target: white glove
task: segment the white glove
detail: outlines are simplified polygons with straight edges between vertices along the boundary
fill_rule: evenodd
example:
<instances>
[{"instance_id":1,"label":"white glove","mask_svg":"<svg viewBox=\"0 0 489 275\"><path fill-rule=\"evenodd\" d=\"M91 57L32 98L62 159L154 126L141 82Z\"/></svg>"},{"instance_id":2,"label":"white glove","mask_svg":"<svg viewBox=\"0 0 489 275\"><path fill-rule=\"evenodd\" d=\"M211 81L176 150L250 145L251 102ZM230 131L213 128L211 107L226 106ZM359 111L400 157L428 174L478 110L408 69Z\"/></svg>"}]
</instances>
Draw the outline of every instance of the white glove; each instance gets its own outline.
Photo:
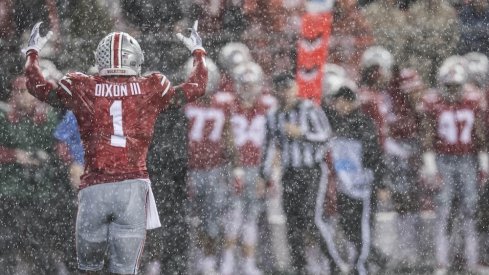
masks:
<instances>
[{"instance_id":1,"label":"white glove","mask_svg":"<svg viewBox=\"0 0 489 275\"><path fill-rule=\"evenodd\" d=\"M178 39L182 41L187 48L193 53L196 50L201 50L205 51L205 50L202 46L202 40L198 33L197 32L198 24L198 20L197 19L194 23L193 27L188 29L190 32L190 36L188 37L183 36L180 32L176 34Z\"/></svg>"},{"instance_id":2,"label":"white glove","mask_svg":"<svg viewBox=\"0 0 489 275\"><path fill-rule=\"evenodd\" d=\"M27 48L25 48L21 49L22 53L27 54L27 52L31 50L35 50L39 53L40 51L51 37L53 35L52 31L49 31L46 36L42 37L41 36L39 32L40 25L44 22L39 22L34 25L34 26L31 32L30 38L29 39Z\"/></svg>"}]
</instances>

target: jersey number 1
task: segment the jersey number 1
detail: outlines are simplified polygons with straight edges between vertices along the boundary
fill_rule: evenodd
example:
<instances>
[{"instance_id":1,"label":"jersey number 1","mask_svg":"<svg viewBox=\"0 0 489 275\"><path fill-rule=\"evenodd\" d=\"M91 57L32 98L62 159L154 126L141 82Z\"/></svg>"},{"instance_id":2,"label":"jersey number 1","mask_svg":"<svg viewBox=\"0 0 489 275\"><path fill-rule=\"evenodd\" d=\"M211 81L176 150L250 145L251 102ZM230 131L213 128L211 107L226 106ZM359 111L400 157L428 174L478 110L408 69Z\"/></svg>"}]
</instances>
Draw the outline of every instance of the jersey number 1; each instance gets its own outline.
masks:
<instances>
[{"instance_id":1,"label":"jersey number 1","mask_svg":"<svg viewBox=\"0 0 489 275\"><path fill-rule=\"evenodd\" d=\"M111 136L111 138L110 145L116 147L126 147L126 137L124 136L122 120L122 101L120 100L116 100L111 105L109 110L112 117L113 126L114 132Z\"/></svg>"}]
</instances>

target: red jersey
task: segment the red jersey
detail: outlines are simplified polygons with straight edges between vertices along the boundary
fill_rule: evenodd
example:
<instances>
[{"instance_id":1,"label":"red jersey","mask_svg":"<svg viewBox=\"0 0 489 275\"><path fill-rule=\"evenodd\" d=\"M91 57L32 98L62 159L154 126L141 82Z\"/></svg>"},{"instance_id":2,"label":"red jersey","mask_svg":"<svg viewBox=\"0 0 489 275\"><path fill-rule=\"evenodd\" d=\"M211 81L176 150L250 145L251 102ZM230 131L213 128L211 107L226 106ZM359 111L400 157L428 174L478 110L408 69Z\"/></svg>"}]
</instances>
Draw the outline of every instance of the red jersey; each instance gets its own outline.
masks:
<instances>
[{"instance_id":1,"label":"red jersey","mask_svg":"<svg viewBox=\"0 0 489 275\"><path fill-rule=\"evenodd\" d=\"M433 142L434 148L437 153L444 154L458 155L474 153L478 152L477 141L475 130L476 119L483 116L485 111L485 101L480 92L470 91L465 91L460 101L450 103L443 99L438 91L434 91L423 98L423 111L435 121L435 137Z\"/></svg>"},{"instance_id":2,"label":"red jersey","mask_svg":"<svg viewBox=\"0 0 489 275\"><path fill-rule=\"evenodd\" d=\"M234 145L236 146L240 165L246 167L253 166L257 166L260 164L263 145L266 132L266 113L277 105L275 98L269 95L262 95L257 101L253 107L247 109L238 103L231 116L231 124L233 135Z\"/></svg>"},{"instance_id":3,"label":"red jersey","mask_svg":"<svg viewBox=\"0 0 489 275\"><path fill-rule=\"evenodd\" d=\"M188 164L190 169L212 169L224 165L228 160L226 156L226 143L223 139L225 125L235 101L234 95L228 92L218 92L207 102L197 101L186 105L185 110L185 114L188 120L188 146L189 162Z\"/></svg>"},{"instance_id":4,"label":"red jersey","mask_svg":"<svg viewBox=\"0 0 489 275\"><path fill-rule=\"evenodd\" d=\"M154 124L158 114L172 102L191 101L204 94L207 81L207 71L203 60L205 52L196 50L194 70L186 83L173 88L165 76L159 73L155 73L144 77L113 77L91 76L80 73L69 73L59 82L59 86L55 91L57 97L65 107L72 110L78 121L81 137L85 152L85 168L80 189L94 184L119 181L138 178L147 178L146 158L149 144L152 138ZM27 55L26 69L27 85L29 92L42 101L50 101L51 90L56 88L54 84L45 80L39 68L37 52L33 51Z\"/></svg>"},{"instance_id":5,"label":"red jersey","mask_svg":"<svg viewBox=\"0 0 489 275\"><path fill-rule=\"evenodd\" d=\"M405 94L396 94L394 90L390 91L371 91L366 89L362 89L360 94L360 98L362 103L362 110L373 119L378 129L379 138L382 146L388 137L398 139L416 138L418 134L417 123L418 123L415 106L410 106Z\"/></svg>"}]
</instances>

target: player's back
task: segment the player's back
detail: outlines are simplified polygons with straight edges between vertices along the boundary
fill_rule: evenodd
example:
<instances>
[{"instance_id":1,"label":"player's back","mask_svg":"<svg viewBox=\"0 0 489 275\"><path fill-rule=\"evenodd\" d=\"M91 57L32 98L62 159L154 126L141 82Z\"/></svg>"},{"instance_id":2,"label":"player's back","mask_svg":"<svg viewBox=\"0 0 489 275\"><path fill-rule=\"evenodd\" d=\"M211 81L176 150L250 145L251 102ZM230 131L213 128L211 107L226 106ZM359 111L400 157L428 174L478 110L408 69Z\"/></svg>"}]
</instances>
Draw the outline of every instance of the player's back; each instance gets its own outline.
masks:
<instances>
[{"instance_id":1,"label":"player's back","mask_svg":"<svg viewBox=\"0 0 489 275\"><path fill-rule=\"evenodd\" d=\"M61 80L60 84L65 91L71 95L72 99L69 106L73 111L79 123L81 137L85 151L86 168L82 180L82 188L96 183L113 182L126 179L141 178L147 178L146 159L149 144L152 137L154 124L159 112L168 102L161 94L165 92L164 77L160 74L154 74L144 77L109 77L89 76L78 73L71 73Z\"/></svg>"}]
</instances>

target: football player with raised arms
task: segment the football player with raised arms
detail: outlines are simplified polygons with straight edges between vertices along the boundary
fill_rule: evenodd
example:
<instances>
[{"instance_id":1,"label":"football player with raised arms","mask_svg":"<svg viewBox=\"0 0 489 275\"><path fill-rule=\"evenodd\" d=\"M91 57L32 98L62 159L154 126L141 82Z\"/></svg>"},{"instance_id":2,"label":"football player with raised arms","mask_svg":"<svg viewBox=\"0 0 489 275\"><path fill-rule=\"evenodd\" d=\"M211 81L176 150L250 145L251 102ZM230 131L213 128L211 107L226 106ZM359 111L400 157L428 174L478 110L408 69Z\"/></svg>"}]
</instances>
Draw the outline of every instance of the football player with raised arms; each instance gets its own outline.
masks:
<instances>
[{"instance_id":1,"label":"football player with raised arms","mask_svg":"<svg viewBox=\"0 0 489 275\"><path fill-rule=\"evenodd\" d=\"M204 58L206 54L197 31L197 21L195 21L188 38L180 34L176 35L192 53L194 60L193 70L186 82L174 87L163 73L155 73L141 77L141 67L144 60L143 53L137 41L127 33L119 32L110 33L100 41L95 53L99 73L95 75L87 75L78 72L66 74L57 84L46 80L39 67L39 53L50 37L51 31L45 36L41 36L40 31L41 22L37 23L32 30L28 45L23 51L26 55L25 73L29 92L37 98L52 105L72 110L78 122L85 153L85 166L78 195L78 212L76 224L76 245L79 270L91 274L104 270L104 257L108 259L107 272L119 274L137 274L140 257L143 251L146 229L159 227L160 223L152 194L146 166L146 157L157 115L171 104L181 105L196 99L205 93L207 78L207 70Z\"/></svg>"}]
</instances>

